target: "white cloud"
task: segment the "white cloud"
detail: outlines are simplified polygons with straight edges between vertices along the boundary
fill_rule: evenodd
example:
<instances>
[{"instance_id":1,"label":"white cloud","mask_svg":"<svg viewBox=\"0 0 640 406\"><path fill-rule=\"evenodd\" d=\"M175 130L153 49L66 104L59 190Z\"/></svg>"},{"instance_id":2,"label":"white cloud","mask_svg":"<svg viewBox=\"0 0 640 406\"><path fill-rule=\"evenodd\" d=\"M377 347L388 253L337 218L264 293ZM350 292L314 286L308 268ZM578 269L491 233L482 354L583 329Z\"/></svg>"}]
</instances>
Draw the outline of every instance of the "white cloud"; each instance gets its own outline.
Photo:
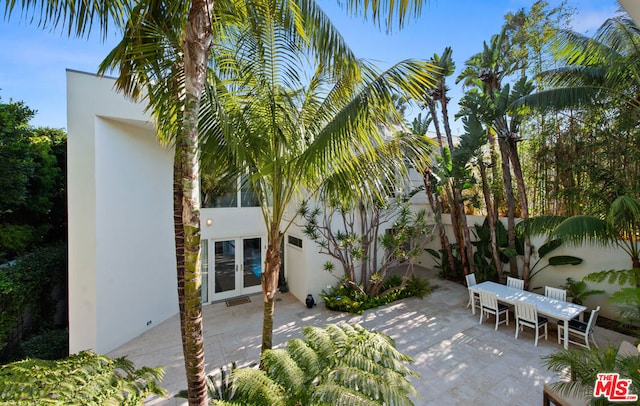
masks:
<instances>
[{"instance_id":1,"label":"white cloud","mask_svg":"<svg viewBox=\"0 0 640 406\"><path fill-rule=\"evenodd\" d=\"M619 8L614 5L609 6L609 7L598 10L582 10L578 9L576 15L574 15L570 25L572 30L582 33L592 33L596 30L603 24L605 20L617 14Z\"/></svg>"}]
</instances>

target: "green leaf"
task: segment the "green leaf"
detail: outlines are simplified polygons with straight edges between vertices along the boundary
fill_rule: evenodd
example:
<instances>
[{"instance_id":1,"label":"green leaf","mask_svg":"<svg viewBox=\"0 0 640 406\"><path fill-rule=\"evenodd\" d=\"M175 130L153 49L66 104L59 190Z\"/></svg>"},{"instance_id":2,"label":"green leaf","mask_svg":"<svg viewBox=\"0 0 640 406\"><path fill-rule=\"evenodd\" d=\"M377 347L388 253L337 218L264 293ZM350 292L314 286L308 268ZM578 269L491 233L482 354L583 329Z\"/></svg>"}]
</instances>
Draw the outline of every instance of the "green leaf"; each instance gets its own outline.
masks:
<instances>
[{"instance_id":1,"label":"green leaf","mask_svg":"<svg viewBox=\"0 0 640 406\"><path fill-rule=\"evenodd\" d=\"M555 256L549 258L549 264L554 266L565 265L577 265L582 263L584 261L580 258L579 258L571 256Z\"/></svg>"}]
</instances>

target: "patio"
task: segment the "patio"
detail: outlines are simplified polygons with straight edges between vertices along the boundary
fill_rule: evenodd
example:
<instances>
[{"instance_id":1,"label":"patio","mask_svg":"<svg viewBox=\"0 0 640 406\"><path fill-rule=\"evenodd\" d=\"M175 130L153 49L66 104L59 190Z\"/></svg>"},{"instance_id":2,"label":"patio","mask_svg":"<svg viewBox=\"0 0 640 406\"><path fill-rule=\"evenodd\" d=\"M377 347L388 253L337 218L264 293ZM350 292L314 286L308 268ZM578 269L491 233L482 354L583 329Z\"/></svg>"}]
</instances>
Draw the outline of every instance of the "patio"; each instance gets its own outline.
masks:
<instances>
[{"instance_id":1,"label":"patio","mask_svg":"<svg viewBox=\"0 0 640 406\"><path fill-rule=\"evenodd\" d=\"M433 293L423 299L411 298L357 315L327 311L322 304L309 310L290 294L279 294L274 317L274 345L279 345L294 337L299 337L301 327L346 321L389 334L396 342L397 348L414 359L412 369L421 375L412 381L422 398L414 400L416 405L536 405L541 404L543 383L555 381L554 375L543 366L540 358L562 348L556 342L556 329L550 329L549 340L541 340L538 347L534 346L532 329L525 329L517 341L514 337L514 324L502 325L495 332L492 320L479 325L477 319L466 306L468 299L467 289L459 284L437 278L429 272ZM224 302L203 307L206 368L209 372L235 361L241 367L257 361L259 356L262 324L262 307L261 296L252 296L251 302L229 307ZM177 315L107 355L115 357L125 355L138 366L165 366L166 374L161 385L170 393L169 399L152 399L147 404L156 405L187 405L186 399L172 398L174 394L186 387ZM617 345L624 339L633 342L633 338L596 326L595 337L599 345Z\"/></svg>"}]
</instances>

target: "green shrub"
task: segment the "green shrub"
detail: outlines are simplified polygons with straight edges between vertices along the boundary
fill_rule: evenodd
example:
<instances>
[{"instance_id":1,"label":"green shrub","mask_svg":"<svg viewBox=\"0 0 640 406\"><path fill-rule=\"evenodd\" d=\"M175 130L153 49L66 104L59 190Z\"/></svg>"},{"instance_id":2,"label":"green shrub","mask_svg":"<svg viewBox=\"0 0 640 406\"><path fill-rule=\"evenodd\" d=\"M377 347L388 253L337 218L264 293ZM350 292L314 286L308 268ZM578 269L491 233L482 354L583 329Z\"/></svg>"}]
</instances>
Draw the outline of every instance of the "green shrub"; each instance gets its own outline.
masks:
<instances>
[{"instance_id":1,"label":"green shrub","mask_svg":"<svg viewBox=\"0 0 640 406\"><path fill-rule=\"evenodd\" d=\"M402 282L402 278L396 275L392 275L385 280L383 292L388 292L379 296L373 297L365 295L362 291L346 283L342 282L331 288L328 292L323 290L321 294L327 308L333 310L359 314L365 310L385 305L394 301L413 296L421 298L430 292L429 282L428 278L423 278L413 275L408 279L404 287L397 289L392 288L401 286Z\"/></svg>"},{"instance_id":2,"label":"green shrub","mask_svg":"<svg viewBox=\"0 0 640 406\"><path fill-rule=\"evenodd\" d=\"M51 294L53 287L57 284L64 284L67 271L67 252L66 245L60 245L41 248L17 260L15 264L0 268L0 351L8 344L10 338L19 339L22 332L16 330L21 328L21 323L26 312L29 311L32 325L35 329L48 328L52 327L56 303Z\"/></svg>"},{"instance_id":3,"label":"green shrub","mask_svg":"<svg viewBox=\"0 0 640 406\"><path fill-rule=\"evenodd\" d=\"M33 336L21 343L22 353L25 358L34 358L48 360L55 360L67 357L69 353L68 346L68 333L67 329L56 329L52 330L48 330Z\"/></svg>"}]
</instances>

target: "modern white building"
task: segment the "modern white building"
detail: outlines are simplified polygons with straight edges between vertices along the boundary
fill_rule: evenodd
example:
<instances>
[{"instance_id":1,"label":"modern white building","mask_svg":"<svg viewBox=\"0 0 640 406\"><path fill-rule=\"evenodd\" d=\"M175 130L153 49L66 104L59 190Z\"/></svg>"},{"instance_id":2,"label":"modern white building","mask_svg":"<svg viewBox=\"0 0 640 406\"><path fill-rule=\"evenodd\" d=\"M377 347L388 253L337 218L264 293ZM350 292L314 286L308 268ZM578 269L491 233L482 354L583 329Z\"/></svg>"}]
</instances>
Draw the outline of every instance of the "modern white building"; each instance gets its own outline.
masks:
<instances>
[{"instance_id":1,"label":"modern white building","mask_svg":"<svg viewBox=\"0 0 640 406\"><path fill-rule=\"evenodd\" d=\"M114 80L76 71L68 70L67 74L68 142L69 281L69 325L71 354L88 348L101 353L110 351L178 312L172 200L172 173L173 151L157 142L154 124L142 105L131 102L113 89ZM260 277L266 251L267 236L260 208L255 206L249 193L237 186L237 192L210 199L200 211L202 244L203 304L261 292ZM284 251L284 270L290 291L303 303L309 293L319 300L319 292L336 283L336 278L322 268L329 257L319 254L319 246L304 237L300 227L293 225L285 236Z\"/></svg>"},{"instance_id":2,"label":"modern white building","mask_svg":"<svg viewBox=\"0 0 640 406\"><path fill-rule=\"evenodd\" d=\"M113 89L114 80L70 70L67 75L68 145L69 298L70 353L88 349L102 353L107 353L178 312L172 200L172 172L173 150L158 143L152 119L142 105L131 102ZM200 211L202 247L203 304L261 292L260 278L266 250L266 233L260 209L254 205L250 194L238 187L236 192L209 199ZM317 245L305 237L300 227L292 226L284 237L284 273L291 293L303 303L308 293L318 300L320 292L336 282L336 278L322 268L329 257L321 254ZM605 269L626 269L628 260L623 252L585 246L579 249L563 246L555 255L570 254L584 258L583 264L543 273L536 277L534 286L561 286L567 277L578 279L590 272ZM615 315L615 311L603 295L594 298L593 305L603 305L603 314ZM418 194L412 200L416 208L426 207L425 194ZM430 267L435 263L426 253L417 263ZM614 285L589 285L593 289L616 290ZM422 183L419 175L412 183ZM543 241L534 241L539 247ZM539 266L545 266L546 258Z\"/></svg>"}]
</instances>

